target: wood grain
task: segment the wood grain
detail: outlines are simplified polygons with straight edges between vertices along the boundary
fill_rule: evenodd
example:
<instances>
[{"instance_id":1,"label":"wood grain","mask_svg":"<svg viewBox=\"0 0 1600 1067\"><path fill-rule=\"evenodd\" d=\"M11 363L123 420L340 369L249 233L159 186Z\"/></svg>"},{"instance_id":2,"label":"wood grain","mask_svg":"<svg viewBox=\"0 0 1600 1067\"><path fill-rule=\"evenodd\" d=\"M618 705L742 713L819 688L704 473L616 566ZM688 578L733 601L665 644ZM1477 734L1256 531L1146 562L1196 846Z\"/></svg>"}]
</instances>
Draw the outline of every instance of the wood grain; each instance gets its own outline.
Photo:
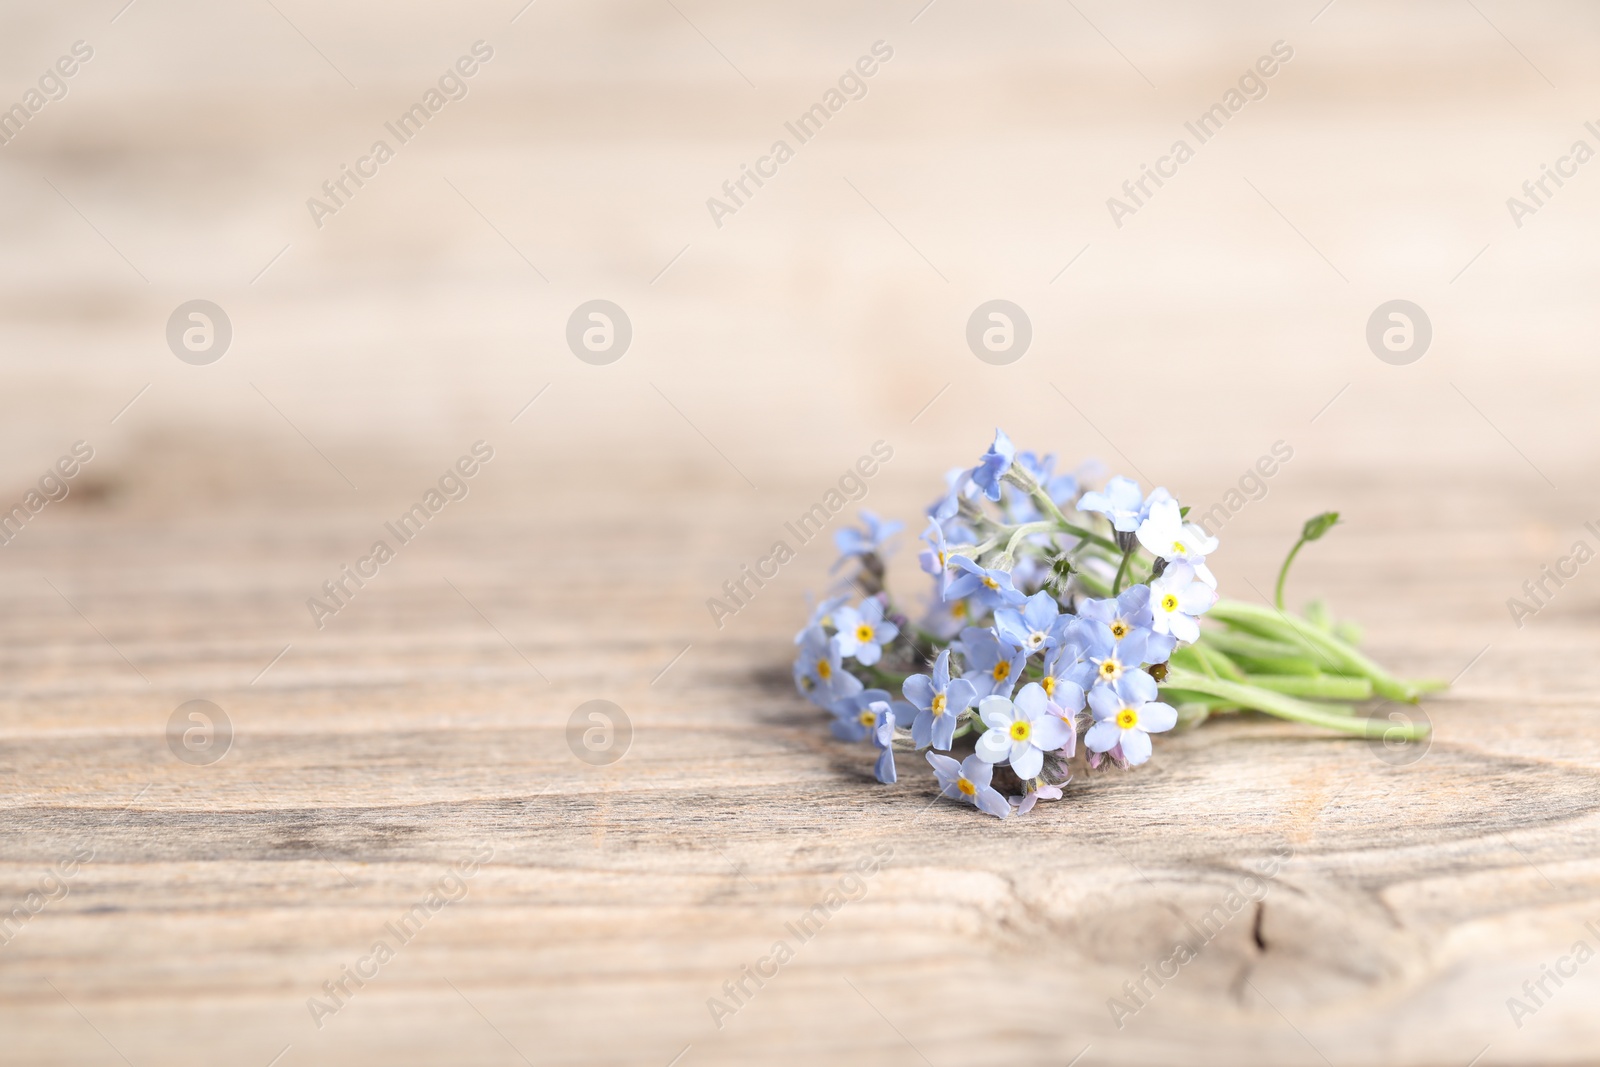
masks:
<instances>
[{"instance_id":1,"label":"wood grain","mask_svg":"<svg viewBox=\"0 0 1600 1067\"><path fill-rule=\"evenodd\" d=\"M532 563L561 551L561 536L512 501L488 502L318 633L283 623L340 521L216 516L178 526L155 549L128 513L80 513L25 561L56 580L104 639L42 581L9 580L2 899L18 902L78 846L94 850L67 886L0 949L8 1063L262 1063L361 1063L658 1062L816 1062L995 1061L1113 1063L1468 1063L1582 1062L1595 1047L1594 977L1583 970L1518 1029L1505 1003L1600 921L1596 743L1589 697L1517 691L1519 653L1485 652L1453 693L1426 704L1438 735L1423 758L1393 766L1365 744L1246 715L1166 739L1147 768L1074 782L1065 801L1003 824L930 799L927 776L906 760L898 787L876 786L866 749L837 745L786 679L800 589L822 579L820 556L722 632L669 608L702 598L713 524L759 544L761 518L639 495L660 523L629 529L632 630L577 576ZM1419 569L1398 585L1339 563L1372 557L1394 532L1369 516L1305 563L1304 584L1333 583L1340 603L1380 603L1369 646L1402 672L1451 674L1477 650L1431 616L1484 601L1488 580L1449 581ZM479 847L493 856L319 1029L307 1004ZM209 768L179 764L161 736L170 709L199 691L226 708L239 731L231 752ZM590 768L570 754L563 734L570 709L597 695L624 706L637 734L620 763ZM782 939L795 955L719 1028L706 1004ZM1182 941L1200 951L1117 1028L1107 1004ZM809 941L789 930L874 851L890 854ZM1585 686L1588 616L1550 637ZM288 634L296 646L254 684ZM1450 574L1475 573L1469 548ZM251 566L227 565L250 542Z\"/></svg>"},{"instance_id":2,"label":"wood grain","mask_svg":"<svg viewBox=\"0 0 1600 1067\"><path fill-rule=\"evenodd\" d=\"M1581 3L1239 4L680 3L375 5L141 3L13 5L0 18L1 106L75 38L92 40L97 56L0 156L0 507L15 499L76 439L97 449L80 483L0 553L0 1064L243 1065L1181 1064L1448 1067L1600 1063L1600 961L1549 980L1579 940L1600 948L1600 585L1589 566L1519 630L1504 605L1596 519L1595 168L1585 168L1520 227L1504 201L1581 135L1600 90L1593 11ZM1004 824L931 799L929 775L911 758L892 789L872 782L869 750L839 745L790 685L791 637L832 561L822 538L719 629L704 605L879 438L895 447L861 504L909 521L1002 424L1022 446L1102 459L1207 511L1279 440L1295 457L1224 529L1214 565L1229 597L1257 598L1303 519L1335 507L1346 521L1298 563L1292 589L1366 625L1366 650L1400 674L1459 679L1424 707L1437 732L1419 760L1388 760L1366 743L1247 715L1160 740L1148 767L1074 781L1065 800ZM319 229L304 201L479 36L497 49L471 89ZM477 439L497 449L484 474L321 630L305 602ZM870 87L720 228L704 202L879 37L897 50ZM1279 38L1297 58L1123 226L1106 217L1111 196ZM176 305L201 296L227 308L235 345L210 367L171 358L162 331ZM635 343L606 368L573 359L563 334L574 307L601 296L627 307ZM1376 360L1362 333L1375 306L1401 296L1427 308L1434 347L1409 367ZM1034 346L1012 366L978 363L963 337L972 308L1001 297L1027 309ZM220 762L190 766L167 747L168 718L194 698L222 706L236 734ZM568 717L595 698L624 708L634 735L620 762L592 767L568 748ZM757 989L747 975L782 941L793 955ZM1150 977L1181 941L1199 950L1160 986ZM790 930L831 897L840 906L804 941ZM1507 1001L1542 979L1536 1013L1514 1019ZM312 1014L340 980L339 1011Z\"/></svg>"}]
</instances>

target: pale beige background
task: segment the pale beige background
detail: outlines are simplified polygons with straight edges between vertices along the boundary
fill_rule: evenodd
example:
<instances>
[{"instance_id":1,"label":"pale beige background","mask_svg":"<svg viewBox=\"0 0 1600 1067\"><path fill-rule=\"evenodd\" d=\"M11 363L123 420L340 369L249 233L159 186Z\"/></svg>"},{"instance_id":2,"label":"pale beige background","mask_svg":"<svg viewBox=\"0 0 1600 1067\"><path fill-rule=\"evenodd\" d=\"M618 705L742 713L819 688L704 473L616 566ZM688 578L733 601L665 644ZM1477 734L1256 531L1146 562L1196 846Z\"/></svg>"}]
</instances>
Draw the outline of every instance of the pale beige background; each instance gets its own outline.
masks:
<instances>
[{"instance_id":1,"label":"pale beige background","mask_svg":"<svg viewBox=\"0 0 1600 1067\"><path fill-rule=\"evenodd\" d=\"M533 1062L735 1062L783 1056L922 1063L830 971L882 962L871 987L944 1044L931 1062L1066 1062L1091 1040L1103 1062L1468 1062L1594 1057L1595 974L1519 1031L1502 1003L1600 909L1592 883L1596 590L1587 571L1521 631L1504 602L1600 517L1593 471L1600 161L1588 165L1519 229L1504 202L1600 120L1600 10L1582 3L994 3L736 4L708 0L429 4L112 1L6 6L0 16L0 105L82 38L96 55L0 155L0 502L9 502L77 439L97 450L77 490L1 550L0 757L6 902L87 832L104 857L0 955L7 1062L261 1062L439 1062L520 1062L446 984L450 976ZM724 631L710 627L703 602L878 438L896 448L867 503L911 520L951 465L972 462L998 424L1026 446L1139 472L1204 509L1279 439L1296 450L1267 495L1229 523L1216 564L1231 594L1251 598L1306 514L1337 506L1350 524L1304 561L1302 579L1368 624L1376 654L1410 672L1454 677L1480 715L1452 736L1546 766L1572 789L1498 770L1507 819L1483 830L1515 892L1492 880L1436 927L1329 932L1288 973L1309 1043L1257 1004L1220 1023L1201 989L1133 1037L1107 1031L1102 1002L1128 968L1097 932L1107 981L1079 981L1083 912L1043 925L1018 864L1072 865L1058 840L984 853L989 827L951 817L938 833L969 837L961 889L936 872L886 890L896 902L931 893L934 910L849 913L830 950L722 1034L707 1026L702 1002L817 890L766 900L695 834L697 815L750 839L720 849L780 882L846 821L907 819L926 790L874 795L784 691L788 637L830 559L812 547ZM499 834L501 870L321 1034L307 1027L303 998L471 843ZM472 490L323 632L311 628L303 601L478 438L497 450ZM479 38L496 57L341 213L315 228L304 203ZM1126 225L1113 227L1104 203L1280 39L1295 58ZM895 55L834 120L719 230L704 203L880 39ZM572 707L597 695L623 703L641 730L634 755L601 773L568 758L561 730ZM228 706L241 733L235 753L206 772L170 760L160 734L173 706L196 695ZM620 363L585 366L564 347L566 316L594 296L627 308L636 338ZM231 315L233 349L208 368L179 363L162 337L171 309L202 296ZM981 365L962 336L973 307L998 296L1028 310L1034 345L1014 366ZM1381 364L1362 337L1373 307L1401 296L1428 310L1433 348L1411 367ZM1447 812L1371 864L1391 875L1433 848L1404 899L1419 908L1450 884L1457 825ZM1055 958L1013 1014L962 984L961 951L985 983L1029 983L1025 957L990 951L1011 936ZM1223 767L1198 734L1164 770L1276 782L1271 745ZM1230 857L1230 838L1176 853L1130 824L1119 839L1149 868ZM1564 798L1537 876L1495 834L1544 821L1545 791ZM1315 813L1337 784L1310 799L1265 792L1240 817L1296 811L1299 848L1316 851ZM1327 884L1361 886L1360 835L1338 835ZM1296 748L1295 788L1332 766L1327 750ZM1469 822L1479 800L1466 772L1441 784ZM821 789L835 820L783 819ZM1374 783L1388 769L1351 754L1339 774ZM360 828L413 815L405 840ZM1065 804L1032 832L1074 825ZM738 934L712 933L734 899Z\"/></svg>"}]
</instances>

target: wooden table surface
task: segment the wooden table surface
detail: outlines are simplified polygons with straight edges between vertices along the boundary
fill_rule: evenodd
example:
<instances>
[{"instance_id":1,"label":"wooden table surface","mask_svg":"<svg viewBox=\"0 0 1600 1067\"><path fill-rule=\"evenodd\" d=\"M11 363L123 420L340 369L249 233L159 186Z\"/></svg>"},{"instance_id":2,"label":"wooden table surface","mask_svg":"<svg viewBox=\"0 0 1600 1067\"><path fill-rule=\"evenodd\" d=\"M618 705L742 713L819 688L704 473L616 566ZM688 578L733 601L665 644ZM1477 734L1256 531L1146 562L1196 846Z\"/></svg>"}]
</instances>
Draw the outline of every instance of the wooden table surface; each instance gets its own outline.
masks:
<instances>
[{"instance_id":1,"label":"wooden table surface","mask_svg":"<svg viewBox=\"0 0 1600 1067\"><path fill-rule=\"evenodd\" d=\"M0 553L0 1063L173 1065L878 1063L1487 1065L1600 1063L1600 592L1585 566L1519 629L1505 602L1595 532L1593 303L1600 180L1583 170L1518 228L1504 200L1585 132L1598 26L1581 5L1159 6L1142 15L1114 6L660 4L465 4L447 14L341 5L57 7L7 15L0 56L22 87L80 37L97 55L0 156L6 241L0 261L0 505L18 499L79 439L96 456ZM829 547L814 542L720 629L705 605L879 439L894 448L861 505L915 523L948 468L973 461L999 424L1023 446L1103 459L1206 510L1279 440L1295 455L1225 527L1214 564L1229 596L1256 600L1302 519L1332 506L1347 522L1303 557L1292 587L1367 625L1366 650L1401 674L1458 679L1422 706L1435 738L1406 754L1249 715L1161 739L1147 767L1074 781L1065 800L1003 823L937 802L916 759L886 788L790 686L791 636L828 579ZM303 202L479 37L497 49L472 88L321 229ZM897 50L870 88L720 228L703 202L880 38ZM1104 202L1280 38L1297 58L1121 229ZM306 606L479 440L495 458L321 628ZM599 296L622 303L636 327L626 358L601 368L574 359L562 334L573 307ZM1001 296L1028 308L1035 348L1006 368L977 362L962 334L973 306ZM174 360L163 334L174 307L199 296L225 307L236 335L227 357L203 368ZM1428 309L1434 348L1410 367L1376 360L1363 335L1372 308L1400 296ZM595 699L622 709L630 736L611 763L580 760L570 720ZM232 734L184 761L167 733L195 699L223 709ZM893 573L915 603L916 564L903 552Z\"/></svg>"},{"instance_id":2,"label":"wooden table surface","mask_svg":"<svg viewBox=\"0 0 1600 1067\"><path fill-rule=\"evenodd\" d=\"M1519 1029L1505 1008L1524 982L1595 934L1600 740L1593 726L1592 615L1547 624L1537 645L1469 618L1497 581L1481 552L1512 532L1492 525L1473 549L1378 484L1301 580L1366 611L1372 650L1403 672L1462 676L1455 692L1425 704L1437 737L1420 759L1266 720L1219 721L1165 741L1145 769L1076 782L1065 801L1004 824L935 803L914 760L893 789L872 783L867 750L835 743L786 678L802 579L792 579L717 631L698 613L724 531L760 545L767 524L729 501L702 511L664 493L633 497L656 521L637 525L617 498L573 499L603 532L584 544L614 585L566 564L571 535L540 508L484 502L320 631L285 620L326 541L361 544L361 523L247 514L173 526L157 516L74 514L32 545L7 585L4 886L9 901L65 884L1 949L8 1063L266 1063L287 1046L282 1063L573 1062L679 1062L996 1060L1110 1062L1431 1063L1579 1061L1596 1036L1593 976L1583 970ZM208 767L179 763L162 736L171 710L197 695L224 707L237 733L229 752ZM607 767L582 764L566 743L568 714L590 698L615 701L635 730L625 756ZM440 885L450 898L335 1014L312 1011L322 994ZM1108 1004L1203 924L1215 937L1119 1029ZM796 953L736 1014L715 1019L708 1003L784 940ZM1404 580L1360 571L1399 538L1451 557ZM792 927L840 887L850 899L803 945ZM1546 689L1528 654L1566 667ZM1327 500L1347 487L1309 485L1293 495ZM1241 536L1234 552L1268 554L1266 538Z\"/></svg>"}]
</instances>

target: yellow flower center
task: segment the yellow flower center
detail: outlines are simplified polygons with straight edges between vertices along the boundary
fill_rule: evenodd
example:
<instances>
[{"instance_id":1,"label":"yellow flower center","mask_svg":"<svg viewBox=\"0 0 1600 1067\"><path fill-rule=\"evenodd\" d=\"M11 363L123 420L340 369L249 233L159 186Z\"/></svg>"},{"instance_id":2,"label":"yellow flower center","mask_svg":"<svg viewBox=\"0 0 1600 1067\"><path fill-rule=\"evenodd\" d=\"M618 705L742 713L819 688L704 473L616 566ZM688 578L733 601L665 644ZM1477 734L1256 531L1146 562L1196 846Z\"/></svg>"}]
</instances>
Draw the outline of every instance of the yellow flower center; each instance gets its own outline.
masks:
<instances>
[{"instance_id":1,"label":"yellow flower center","mask_svg":"<svg viewBox=\"0 0 1600 1067\"><path fill-rule=\"evenodd\" d=\"M864 710L859 713L858 720L861 725L869 727L876 725L876 713L870 710Z\"/></svg>"},{"instance_id":2,"label":"yellow flower center","mask_svg":"<svg viewBox=\"0 0 1600 1067\"><path fill-rule=\"evenodd\" d=\"M1173 548L1176 553L1182 554L1187 552L1187 547L1182 541L1175 541L1173 544Z\"/></svg>"},{"instance_id":3,"label":"yellow flower center","mask_svg":"<svg viewBox=\"0 0 1600 1067\"><path fill-rule=\"evenodd\" d=\"M831 665L827 660L819 660L816 666L816 670L818 675L821 680L826 681L831 677L832 670Z\"/></svg>"},{"instance_id":4,"label":"yellow flower center","mask_svg":"<svg viewBox=\"0 0 1600 1067\"><path fill-rule=\"evenodd\" d=\"M1169 593L1164 595L1161 601L1161 605L1164 611L1171 612L1175 611L1178 606L1178 598L1173 594Z\"/></svg>"},{"instance_id":5,"label":"yellow flower center","mask_svg":"<svg viewBox=\"0 0 1600 1067\"><path fill-rule=\"evenodd\" d=\"M1136 710L1130 707L1125 707L1118 712L1115 720L1118 726L1123 729L1129 729L1135 727L1138 722L1138 714Z\"/></svg>"},{"instance_id":6,"label":"yellow flower center","mask_svg":"<svg viewBox=\"0 0 1600 1067\"><path fill-rule=\"evenodd\" d=\"M1121 620L1117 620L1111 624L1110 629L1113 636L1119 641L1129 633L1130 629L1127 623Z\"/></svg>"},{"instance_id":7,"label":"yellow flower center","mask_svg":"<svg viewBox=\"0 0 1600 1067\"><path fill-rule=\"evenodd\" d=\"M960 777L956 784L959 792L968 797L974 796L977 792L977 788L974 783L964 777Z\"/></svg>"},{"instance_id":8,"label":"yellow flower center","mask_svg":"<svg viewBox=\"0 0 1600 1067\"><path fill-rule=\"evenodd\" d=\"M983 585L992 590L998 590L1000 587L997 581L990 577L985 575L982 580Z\"/></svg>"},{"instance_id":9,"label":"yellow flower center","mask_svg":"<svg viewBox=\"0 0 1600 1067\"><path fill-rule=\"evenodd\" d=\"M992 668L992 676L995 681L1003 681L1008 677L1011 669L1008 661L1000 661Z\"/></svg>"},{"instance_id":10,"label":"yellow flower center","mask_svg":"<svg viewBox=\"0 0 1600 1067\"><path fill-rule=\"evenodd\" d=\"M1056 683L1055 677L1047 675L1040 680L1040 684L1047 697L1052 697Z\"/></svg>"},{"instance_id":11,"label":"yellow flower center","mask_svg":"<svg viewBox=\"0 0 1600 1067\"><path fill-rule=\"evenodd\" d=\"M1014 741L1019 742L1028 740L1031 734L1031 724L1026 720L1019 719L1013 722L1009 728L1009 736Z\"/></svg>"},{"instance_id":12,"label":"yellow flower center","mask_svg":"<svg viewBox=\"0 0 1600 1067\"><path fill-rule=\"evenodd\" d=\"M943 568L947 566L947 559L946 554L943 550L936 552L936 557L940 567Z\"/></svg>"},{"instance_id":13,"label":"yellow flower center","mask_svg":"<svg viewBox=\"0 0 1600 1067\"><path fill-rule=\"evenodd\" d=\"M950 613L953 619L962 619L967 617L968 613L968 607L965 601L959 601L951 606Z\"/></svg>"},{"instance_id":14,"label":"yellow flower center","mask_svg":"<svg viewBox=\"0 0 1600 1067\"><path fill-rule=\"evenodd\" d=\"M1120 676L1122 669L1121 664L1113 658L1108 657L1100 662L1099 669L1099 674L1103 679L1114 681Z\"/></svg>"},{"instance_id":15,"label":"yellow flower center","mask_svg":"<svg viewBox=\"0 0 1600 1067\"><path fill-rule=\"evenodd\" d=\"M855 633L856 640L861 643L871 643L874 633L872 625L863 623L857 626Z\"/></svg>"},{"instance_id":16,"label":"yellow flower center","mask_svg":"<svg viewBox=\"0 0 1600 1067\"><path fill-rule=\"evenodd\" d=\"M934 694L931 704L931 711L934 716L940 716L945 713L947 705L947 698L944 693Z\"/></svg>"}]
</instances>

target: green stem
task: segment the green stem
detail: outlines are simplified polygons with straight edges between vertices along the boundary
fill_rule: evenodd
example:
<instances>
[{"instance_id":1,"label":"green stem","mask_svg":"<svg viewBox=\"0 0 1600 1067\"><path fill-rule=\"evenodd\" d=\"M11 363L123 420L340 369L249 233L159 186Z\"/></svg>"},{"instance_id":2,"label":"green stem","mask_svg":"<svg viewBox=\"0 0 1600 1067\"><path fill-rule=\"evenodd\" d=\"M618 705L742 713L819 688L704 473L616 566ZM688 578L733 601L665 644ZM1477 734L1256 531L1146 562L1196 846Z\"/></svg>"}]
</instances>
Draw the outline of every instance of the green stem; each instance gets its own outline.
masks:
<instances>
[{"instance_id":1,"label":"green stem","mask_svg":"<svg viewBox=\"0 0 1600 1067\"><path fill-rule=\"evenodd\" d=\"M1163 687L1161 691L1162 698L1171 705L1176 706L1184 704L1202 704L1211 712L1237 710L1237 705L1223 699L1187 690L1180 690Z\"/></svg>"},{"instance_id":2,"label":"green stem","mask_svg":"<svg viewBox=\"0 0 1600 1067\"><path fill-rule=\"evenodd\" d=\"M1007 545L1005 554L1014 559L1019 544L1024 537L1034 533L1051 532L1057 527L1053 521L1039 521L1019 525L1014 528L1012 535Z\"/></svg>"},{"instance_id":3,"label":"green stem","mask_svg":"<svg viewBox=\"0 0 1600 1067\"><path fill-rule=\"evenodd\" d=\"M982 556L1000 544L1009 528L1001 526L994 536L974 546L969 557L975 562L979 561ZM953 552L952 555L966 554Z\"/></svg>"},{"instance_id":4,"label":"green stem","mask_svg":"<svg viewBox=\"0 0 1600 1067\"><path fill-rule=\"evenodd\" d=\"M1200 661L1205 673L1241 682L1246 681L1245 673L1223 652L1213 647L1207 647L1203 642L1189 647Z\"/></svg>"},{"instance_id":5,"label":"green stem","mask_svg":"<svg viewBox=\"0 0 1600 1067\"><path fill-rule=\"evenodd\" d=\"M1113 596L1120 595L1135 549L1131 547L1124 553L1113 582L1112 591Z\"/></svg>"},{"instance_id":6,"label":"green stem","mask_svg":"<svg viewBox=\"0 0 1600 1067\"><path fill-rule=\"evenodd\" d=\"M1372 685L1369 679L1325 676L1281 675L1256 674L1248 677L1248 683L1266 689L1292 696L1330 700L1366 700L1372 697Z\"/></svg>"},{"instance_id":7,"label":"green stem","mask_svg":"<svg viewBox=\"0 0 1600 1067\"><path fill-rule=\"evenodd\" d=\"M1260 659L1291 659L1304 658L1305 646L1277 641L1246 632L1208 628L1205 632L1202 640L1205 645L1232 655L1237 655Z\"/></svg>"},{"instance_id":8,"label":"green stem","mask_svg":"<svg viewBox=\"0 0 1600 1067\"><path fill-rule=\"evenodd\" d=\"M1028 487L1031 497L1041 510L1051 517L1062 531L1069 533L1083 541L1095 544L1114 552L1119 551L1114 541L1092 532L1069 521L1060 509L1044 490L1042 486L1034 485Z\"/></svg>"},{"instance_id":9,"label":"green stem","mask_svg":"<svg viewBox=\"0 0 1600 1067\"><path fill-rule=\"evenodd\" d=\"M1280 569L1275 588L1275 601L1277 608L1281 611L1285 609L1284 598L1284 585L1292 563L1301 547L1307 542L1303 535L1295 544L1286 557Z\"/></svg>"},{"instance_id":10,"label":"green stem","mask_svg":"<svg viewBox=\"0 0 1600 1067\"><path fill-rule=\"evenodd\" d=\"M1281 718L1367 738L1419 740L1431 730L1427 724L1400 725L1389 721L1354 716L1343 712L1326 710L1293 697L1253 685L1226 681L1179 668L1170 668L1164 684L1177 689L1210 695Z\"/></svg>"},{"instance_id":11,"label":"green stem","mask_svg":"<svg viewBox=\"0 0 1600 1067\"><path fill-rule=\"evenodd\" d=\"M1270 608L1237 601L1220 601L1209 614L1222 623L1244 629L1272 639L1297 644L1334 673L1359 675L1369 679L1378 695L1388 699L1415 702L1419 693L1411 686L1395 678L1374 662L1341 640L1308 624L1297 624L1293 617Z\"/></svg>"}]
</instances>

